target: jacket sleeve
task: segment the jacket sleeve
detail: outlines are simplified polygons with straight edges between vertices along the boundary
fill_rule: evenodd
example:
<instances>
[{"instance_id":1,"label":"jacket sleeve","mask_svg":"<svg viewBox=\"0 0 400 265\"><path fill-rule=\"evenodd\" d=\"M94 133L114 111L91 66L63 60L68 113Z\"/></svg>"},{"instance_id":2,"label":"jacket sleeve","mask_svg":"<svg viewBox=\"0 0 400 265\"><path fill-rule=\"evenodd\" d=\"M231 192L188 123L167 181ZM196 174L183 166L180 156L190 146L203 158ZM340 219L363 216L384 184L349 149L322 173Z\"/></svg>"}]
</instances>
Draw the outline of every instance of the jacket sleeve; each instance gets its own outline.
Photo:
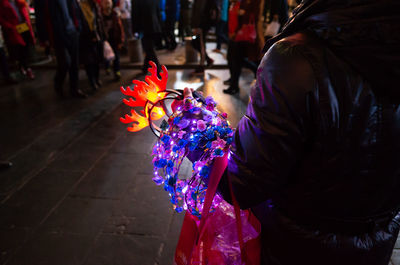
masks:
<instances>
[{"instance_id":1,"label":"jacket sleeve","mask_svg":"<svg viewBox=\"0 0 400 265\"><path fill-rule=\"evenodd\" d=\"M234 194L241 208L249 208L276 196L292 181L290 177L300 162L309 133L311 119L307 109L308 96L313 95L315 84L311 67L307 60L302 56L301 47L295 43L284 39L273 46L264 56L259 67L255 84L252 88L246 115L239 122L232 147L227 172L232 183ZM220 186L227 181L223 179Z\"/></svg>"}]
</instances>

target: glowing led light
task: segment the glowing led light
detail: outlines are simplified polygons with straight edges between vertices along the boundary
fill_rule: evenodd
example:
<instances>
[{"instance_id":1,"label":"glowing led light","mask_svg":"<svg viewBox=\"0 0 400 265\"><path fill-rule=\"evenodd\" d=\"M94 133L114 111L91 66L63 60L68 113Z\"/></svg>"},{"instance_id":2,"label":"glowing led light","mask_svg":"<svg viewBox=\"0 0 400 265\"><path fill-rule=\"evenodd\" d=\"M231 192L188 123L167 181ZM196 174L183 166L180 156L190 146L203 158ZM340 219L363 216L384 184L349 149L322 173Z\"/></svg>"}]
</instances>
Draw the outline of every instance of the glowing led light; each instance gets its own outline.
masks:
<instances>
[{"instance_id":1,"label":"glowing led light","mask_svg":"<svg viewBox=\"0 0 400 265\"><path fill-rule=\"evenodd\" d=\"M149 71L151 75L146 76L145 81L134 80L131 82L135 85L133 91L129 85L126 89L122 87L120 89L123 94L130 97L129 99L123 99L124 103L132 108L140 107L143 109L139 112L145 115L144 116L139 114L133 109L131 111L131 115L127 115L119 120L125 124L131 123L131 127L126 128L131 132L136 132L141 130L149 125L149 115L147 110L153 107L150 116L151 120L160 120L165 114L163 108L154 106L155 103L163 99L169 94L165 92L168 78L168 73L165 66L162 66L162 69L158 75L157 70L157 65L153 62L149 62L150 66ZM157 78L160 74L161 79Z\"/></svg>"}]
</instances>

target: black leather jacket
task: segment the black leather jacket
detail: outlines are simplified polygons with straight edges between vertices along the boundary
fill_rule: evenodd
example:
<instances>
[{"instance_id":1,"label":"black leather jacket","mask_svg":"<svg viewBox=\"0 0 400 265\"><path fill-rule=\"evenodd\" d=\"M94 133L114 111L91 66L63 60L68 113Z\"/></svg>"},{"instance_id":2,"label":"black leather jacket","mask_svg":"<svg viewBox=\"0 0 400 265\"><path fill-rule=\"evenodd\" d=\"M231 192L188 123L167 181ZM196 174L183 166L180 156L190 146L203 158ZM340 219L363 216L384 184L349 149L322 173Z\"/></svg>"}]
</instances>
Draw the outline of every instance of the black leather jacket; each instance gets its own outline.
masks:
<instances>
[{"instance_id":1,"label":"black leather jacket","mask_svg":"<svg viewBox=\"0 0 400 265\"><path fill-rule=\"evenodd\" d=\"M359 19L353 14L344 19L343 12L336 16L334 12L327 16L312 17L301 30L292 32L279 40L266 53L258 69L257 81L251 92L251 98L246 115L240 122L237 129L231 159L228 165L228 174L231 178L235 195L242 208L252 208L262 223L263 259L266 264L320 264L344 265L348 264L373 265L387 265L398 233L400 216L396 216L400 206L400 87L394 75L400 73L399 52L394 52L393 46L400 50L397 27L384 19L380 23L363 21L362 26L353 21ZM356 31L372 24L380 41L374 42L372 32ZM365 66L360 66L360 50L365 53ZM332 25L330 21L339 21L340 25ZM365 52L372 49L376 51L373 55ZM370 64L381 59L381 64ZM349 30L345 35L340 29Z\"/></svg>"}]
</instances>

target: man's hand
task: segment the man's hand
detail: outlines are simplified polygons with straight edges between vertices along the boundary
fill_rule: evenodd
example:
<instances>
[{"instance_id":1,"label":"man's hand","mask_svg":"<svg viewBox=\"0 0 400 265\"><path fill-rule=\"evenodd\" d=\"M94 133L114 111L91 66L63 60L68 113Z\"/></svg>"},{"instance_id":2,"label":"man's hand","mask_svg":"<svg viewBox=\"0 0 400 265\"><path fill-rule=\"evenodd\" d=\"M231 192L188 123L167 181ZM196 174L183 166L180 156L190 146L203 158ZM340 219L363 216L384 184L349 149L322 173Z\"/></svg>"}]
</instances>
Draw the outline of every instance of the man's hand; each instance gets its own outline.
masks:
<instances>
[{"instance_id":1,"label":"man's hand","mask_svg":"<svg viewBox=\"0 0 400 265\"><path fill-rule=\"evenodd\" d=\"M184 99L189 97L193 97L192 91L194 90L192 89L190 89L186 87L183 92ZM182 104L183 100L174 100L171 105L172 111L175 112L176 108Z\"/></svg>"},{"instance_id":2,"label":"man's hand","mask_svg":"<svg viewBox=\"0 0 400 265\"><path fill-rule=\"evenodd\" d=\"M193 97L192 91L193 93L194 89L190 89L187 87L185 87L183 92L184 98L184 99L188 97Z\"/></svg>"}]
</instances>

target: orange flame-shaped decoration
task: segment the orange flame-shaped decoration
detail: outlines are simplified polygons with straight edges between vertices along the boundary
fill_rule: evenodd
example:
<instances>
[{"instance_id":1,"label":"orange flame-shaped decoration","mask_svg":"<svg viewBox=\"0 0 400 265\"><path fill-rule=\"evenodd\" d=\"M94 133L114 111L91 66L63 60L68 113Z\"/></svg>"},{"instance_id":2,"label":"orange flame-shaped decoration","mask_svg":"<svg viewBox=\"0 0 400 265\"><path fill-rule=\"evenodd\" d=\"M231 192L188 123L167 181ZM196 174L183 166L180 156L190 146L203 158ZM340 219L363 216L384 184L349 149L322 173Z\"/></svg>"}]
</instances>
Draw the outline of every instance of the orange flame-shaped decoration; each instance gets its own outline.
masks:
<instances>
[{"instance_id":1,"label":"orange flame-shaped decoration","mask_svg":"<svg viewBox=\"0 0 400 265\"><path fill-rule=\"evenodd\" d=\"M123 99L124 103L132 108L131 111L131 115L126 114L125 117L120 118L121 122L126 124L133 123L126 129L131 132L136 132L148 126L151 120L160 120L165 114L164 108L159 106L158 102L166 97L168 93L166 91L166 86L168 78L168 72L165 66L163 65L159 74L161 78L158 78L157 71L157 65L151 61L149 63L151 67L148 70L151 75L145 76L145 81L133 80L132 82L134 85L133 90L129 87L125 88L121 87L121 92L125 95L131 97L128 99ZM141 108L140 113L136 112L135 107Z\"/></svg>"}]
</instances>

